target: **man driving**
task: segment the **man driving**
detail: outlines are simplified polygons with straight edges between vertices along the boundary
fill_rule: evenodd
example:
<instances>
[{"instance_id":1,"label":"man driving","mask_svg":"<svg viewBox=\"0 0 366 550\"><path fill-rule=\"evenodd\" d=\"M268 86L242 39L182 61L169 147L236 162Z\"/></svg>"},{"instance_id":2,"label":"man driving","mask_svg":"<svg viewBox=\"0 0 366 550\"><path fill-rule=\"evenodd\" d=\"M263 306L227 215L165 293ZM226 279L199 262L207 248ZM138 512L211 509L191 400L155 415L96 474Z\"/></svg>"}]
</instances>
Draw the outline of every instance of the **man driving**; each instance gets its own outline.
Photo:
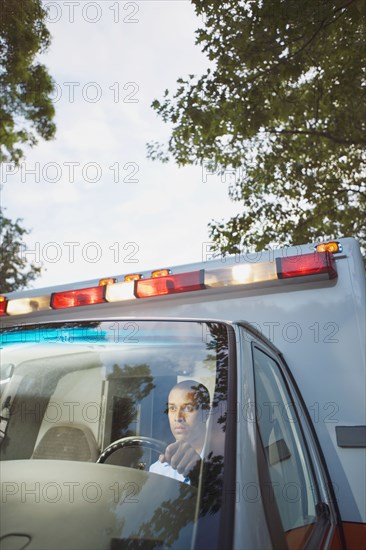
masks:
<instances>
[{"instance_id":1,"label":"man driving","mask_svg":"<svg viewBox=\"0 0 366 550\"><path fill-rule=\"evenodd\" d=\"M159 456L159 460L152 464L149 471L167 476L183 482L190 483L189 475L195 470L201 461L206 432L206 412L210 407L210 399L208 390L204 385L192 380L186 380L175 385L171 390L168 397L167 411L171 431L176 441L167 446L164 453Z\"/></svg>"}]
</instances>

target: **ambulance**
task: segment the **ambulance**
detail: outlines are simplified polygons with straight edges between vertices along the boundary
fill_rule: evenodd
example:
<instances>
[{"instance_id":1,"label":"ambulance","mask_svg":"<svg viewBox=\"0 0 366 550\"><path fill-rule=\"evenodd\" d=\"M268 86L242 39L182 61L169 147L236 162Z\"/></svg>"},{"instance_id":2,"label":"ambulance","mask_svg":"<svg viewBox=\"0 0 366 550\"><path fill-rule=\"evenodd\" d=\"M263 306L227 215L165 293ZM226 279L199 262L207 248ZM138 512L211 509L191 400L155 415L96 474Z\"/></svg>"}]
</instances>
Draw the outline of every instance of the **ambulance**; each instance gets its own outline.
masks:
<instances>
[{"instance_id":1,"label":"ambulance","mask_svg":"<svg viewBox=\"0 0 366 550\"><path fill-rule=\"evenodd\" d=\"M291 549L366 549L366 449L365 270L358 242L351 237L332 241L218 258L178 267L168 266L70 285L12 293L1 296L0 449L1 510L0 517L0 550L36 550ZM172 388L185 381L194 389L194 403L185 404L178 433L188 433L190 413L204 439L197 461L183 480L151 467L159 462L178 472L178 464L167 464L167 447L179 443L171 427L170 406ZM203 387L207 396L205 408L196 398Z\"/></svg>"}]
</instances>

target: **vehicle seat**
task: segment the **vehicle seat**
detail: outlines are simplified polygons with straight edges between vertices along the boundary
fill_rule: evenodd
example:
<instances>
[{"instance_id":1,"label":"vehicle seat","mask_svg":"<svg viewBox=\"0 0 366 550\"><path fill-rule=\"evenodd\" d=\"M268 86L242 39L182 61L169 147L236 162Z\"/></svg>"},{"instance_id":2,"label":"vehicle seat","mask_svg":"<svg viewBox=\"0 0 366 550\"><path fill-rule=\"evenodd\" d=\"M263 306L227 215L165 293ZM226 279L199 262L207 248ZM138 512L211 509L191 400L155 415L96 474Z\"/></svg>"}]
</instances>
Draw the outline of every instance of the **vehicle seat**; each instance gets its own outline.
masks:
<instances>
[{"instance_id":1,"label":"vehicle seat","mask_svg":"<svg viewBox=\"0 0 366 550\"><path fill-rule=\"evenodd\" d=\"M48 429L35 449L32 456L33 459L45 459L68 460L95 462L99 455L98 447L94 436L90 428L84 425L78 424L68 424L59 424Z\"/></svg>"}]
</instances>

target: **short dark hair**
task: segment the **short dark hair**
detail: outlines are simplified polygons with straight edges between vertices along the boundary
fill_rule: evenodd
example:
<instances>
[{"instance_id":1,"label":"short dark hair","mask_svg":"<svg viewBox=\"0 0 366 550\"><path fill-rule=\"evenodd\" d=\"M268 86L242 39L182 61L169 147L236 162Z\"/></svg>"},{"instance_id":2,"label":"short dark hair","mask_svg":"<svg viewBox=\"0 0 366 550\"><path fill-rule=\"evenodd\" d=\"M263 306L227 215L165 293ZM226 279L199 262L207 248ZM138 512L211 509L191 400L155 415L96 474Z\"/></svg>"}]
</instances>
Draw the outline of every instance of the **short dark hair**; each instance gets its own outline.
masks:
<instances>
[{"instance_id":1,"label":"short dark hair","mask_svg":"<svg viewBox=\"0 0 366 550\"><path fill-rule=\"evenodd\" d=\"M174 388L184 389L192 392L194 401L196 403L197 407L202 409L206 410L210 409L210 395L208 390L206 386L194 380L185 380L178 383L171 388L170 393Z\"/></svg>"}]
</instances>

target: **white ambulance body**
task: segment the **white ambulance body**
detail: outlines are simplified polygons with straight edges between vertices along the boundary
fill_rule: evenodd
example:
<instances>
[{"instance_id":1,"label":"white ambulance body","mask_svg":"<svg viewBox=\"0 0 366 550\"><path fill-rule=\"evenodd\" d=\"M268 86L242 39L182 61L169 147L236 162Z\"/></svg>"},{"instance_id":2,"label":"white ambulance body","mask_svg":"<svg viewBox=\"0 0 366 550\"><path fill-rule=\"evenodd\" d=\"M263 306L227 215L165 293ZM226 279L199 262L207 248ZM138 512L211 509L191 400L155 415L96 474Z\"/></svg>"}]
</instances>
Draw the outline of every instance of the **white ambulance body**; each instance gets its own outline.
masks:
<instances>
[{"instance_id":1,"label":"white ambulance body","mask_svg":"<svg viewBox=\"0 0 366 550\"><path fill-rule=\"evenodd\" d=\"M366 442L365 271L358 243L350 237L317 249L314 244L221 259L105 280L9 294L0 301L2 336L0 395L1 548L31 549L216 548L240 549L285 548L366 548ZM178 382L191 381L208 390L209 403L196 405L207 434L194 472L180 480L148 470L174 438L165 413L171 390Z\"/></svg>"}]
</instances>

